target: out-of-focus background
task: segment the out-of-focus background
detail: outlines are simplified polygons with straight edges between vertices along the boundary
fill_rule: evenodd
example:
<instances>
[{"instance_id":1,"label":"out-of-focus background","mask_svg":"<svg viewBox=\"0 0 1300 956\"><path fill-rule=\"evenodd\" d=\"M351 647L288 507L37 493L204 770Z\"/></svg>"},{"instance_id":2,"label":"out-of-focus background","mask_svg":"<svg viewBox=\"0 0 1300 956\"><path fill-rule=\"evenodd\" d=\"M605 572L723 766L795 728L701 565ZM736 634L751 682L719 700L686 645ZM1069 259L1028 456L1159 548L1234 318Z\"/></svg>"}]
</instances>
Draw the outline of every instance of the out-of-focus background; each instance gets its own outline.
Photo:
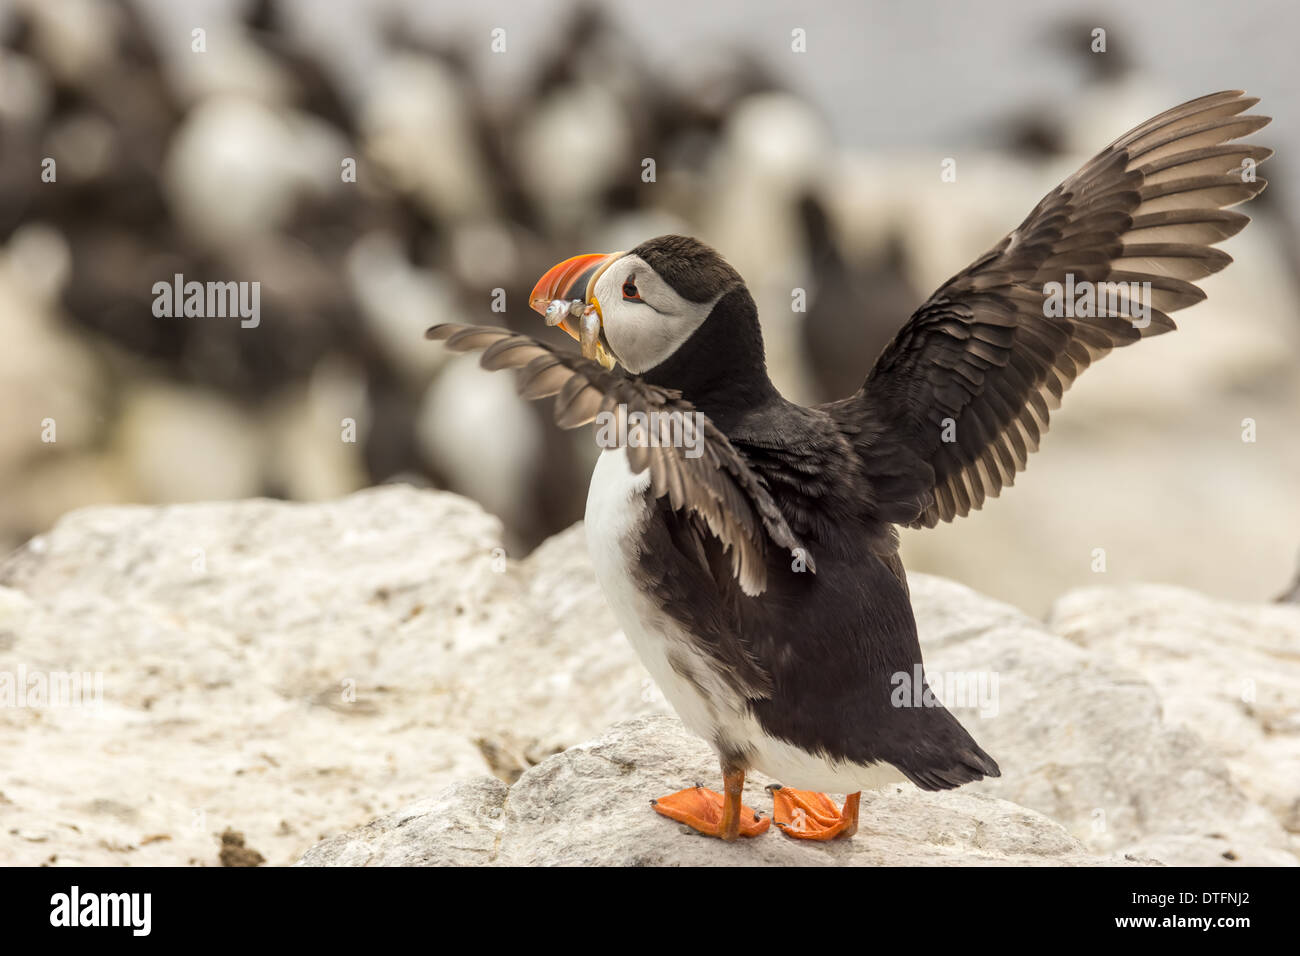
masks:
<instances>
[{"instance_id":1,"label":"out-of-focus background","mask_svg":"<svg viewBox=\"0 0 1300 956\"><path fill-rule=\"evenodd\" d=\"M588 435L550 428L547 409L517 400L511 380L421 339L423 328L440 321L503 324L557 341L526 303L539 274L569 254L625 248L665 231L693 233L715 246L745 275L761 309L773 377L790 398L816 402L852 392L889 336L936 286L1015 226L1041 195L1126 128L1185 99L1224 88L1247 88L1276 121L1254 138L1279 150L1261 172L1273 185L1246 209L1256 222L1224 246L1237 263L1204 283L1210 300L1175 316L1182 330L1112 355L1079 379L1016 488L959 524L904 536L908 567L948 575L1039 614L1057 593L1085 584L1167 580L1231 598L1269 599L1288 585L1300 546L1300 240L1300 88L1293 48L1300 8L1287 2L1192 7L1177 3L788 3L668 0L570 4L170 0L0 0L0 554L82 505L274 496L309 501L395 480L470 494L504 521L516 557L581 517L595 449ZM261 323L246 329L234 318L156 318L153 285L180 273L189 281L260 281ZM792 290L806 289L807 310L792 310ZM939 175L955 159L955 182Z\"/></svg>"}]
</instances>

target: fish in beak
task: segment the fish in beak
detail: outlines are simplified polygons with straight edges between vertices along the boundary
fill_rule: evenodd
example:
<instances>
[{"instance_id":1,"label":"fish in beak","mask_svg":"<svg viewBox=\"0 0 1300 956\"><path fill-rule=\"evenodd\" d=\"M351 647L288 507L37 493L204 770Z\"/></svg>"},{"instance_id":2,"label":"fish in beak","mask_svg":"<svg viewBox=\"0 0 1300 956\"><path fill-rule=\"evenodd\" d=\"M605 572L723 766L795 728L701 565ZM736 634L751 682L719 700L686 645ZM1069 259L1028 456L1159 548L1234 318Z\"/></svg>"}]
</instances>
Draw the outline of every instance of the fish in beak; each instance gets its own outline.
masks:
<instances>
[{"instance_id":1,"label":"fish in beak","mask_svg":"<svg viewBox=\"0 0 1300 956\"><path fill-rule=\"evenodd\" d=\"M607 369L613 368L616 362L603 329L603 318L600 305L594 294L595 283L605 269L626 253L619 252L611 254L585 254L566 259L545 273L534 287L530 296L530 307L544 317L548 325L560 327L579 343L584 357L594 359Z\"/></svg>"}]
</instances>

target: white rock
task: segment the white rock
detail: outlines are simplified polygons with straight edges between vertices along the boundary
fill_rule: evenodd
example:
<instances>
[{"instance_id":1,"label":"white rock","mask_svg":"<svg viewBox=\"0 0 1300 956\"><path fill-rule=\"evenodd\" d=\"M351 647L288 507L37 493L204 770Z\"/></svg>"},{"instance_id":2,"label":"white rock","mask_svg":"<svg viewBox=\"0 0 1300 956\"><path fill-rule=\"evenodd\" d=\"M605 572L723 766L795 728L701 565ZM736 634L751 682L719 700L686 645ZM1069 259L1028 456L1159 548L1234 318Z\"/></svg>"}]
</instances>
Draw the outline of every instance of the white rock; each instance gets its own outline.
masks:
<instances>
[{"instance_id":1,"label":"white rock","mask_svg":"<svg viewBox=\"0 0 1300 956\"><path fill-rule=\"evenodd\" d=\"M1002 777L972 786L1051 816L1092 850L1157 856L1164 863L1180 865L1217 865L1233 861L1296 866L1291 843L1275 817L1248 797L1215 749L1176 720L1166 721L1160 693L1140 676L1103 654L1089 653L1014 610L955 583L924 575L909 578L929 674L984 672L998 677L997 713L985 717L970 708L953 711L1002 768ZM1152 840L1180 855L1173 858L1154 853ZM1126 624L1114 619L1110 625L1132 639ZM1205 658L1201 666L1210 674L1214 663ZM1208 630L1222 626L1207 619Z\"/></svg>"},{"instance_id":2,"label":"white rock","mask_svg":"<svg viewBox=\"0 0 1300 956\"><path fill-rule=\"evenodd\" d=\"M47 840L12 843L7 862L31 866L49 859L91 865L216 863L219 833L230 825L273 864L290 863L326 833L354 826L490 769L477 740L493 744L500 772L517 772L529 753L544 753L589 737L621 717L662 709L606 608L581 554L581 528L550 541L520 565L497 560L500 524L463 498L391 485L318 506L265 501L80 510L0 564L0 672L73 670L103 673L103 705L98 709L0 707L0 827L48 834Z\"/></svg>"},{"instance_id":3,"label":"white rock","mask_svg":"<svg viewBox=\"0 0 1300 956\"><path fill-rule=\"evenodd\" d=\"M1091 855L1058 825L1036 813L979 793L925 794L913 788L898 787L862 796L860 832L853 840L822 843L789 839L771 827L766 834L726 845L652 812L648 800L702 782L716 790L716 758L704 742L688 734L675 718L654 716L618 723L599 738L553 756L529 770L509 788L489 778L453 786L439 795L353 832L323 842L307 853L299 865L458 865L476 863L516 866L774 865L779 866L880 865L1119 865L1128 861ZM745 804L770 815L769 779L754 775L746 781Z\"/></svg>"},{"instance_id":4,"label":"white rock","mask_svg":"<svg viewBox=\"0 0 1300 956\"><path fill-rule=\"evenodd\" d=\"M547 541L523 562L506 561L497 521L457 496L389 486L316 505L263 501L79 510L0 564L0 673L72 671L103 674L100 708L0 707L0 827L26 836L9 844L11 863L216 864L219 833L231 826L272 864L289 864L330 833L341 834L306 858L318 863L720 862L719 847L650 812L647 801L700 780L717 786L717 767L706 745L682 733L612 619L595 583L579 526ZM1088 598L1084 608L1133 607L1097 618L1096 634L1114 633L1114 650L1066 639L1014 610L947 581L914 574L913 595L930 672L956 709L954 674L985 676L984 706L955 711L1002 767L1003 778L939 796L903 789L864 796L862 833L853 843L813 849L772 834L734 850L750 862L1114 863L1128 856L1176 864L1296 864L1296 856L1276 814L1293 751L1262 749L1247 735L1238 753L1193 719L1216 671L1231 653L1254 671L1292 637L1269 635L1296 610L1187 604L1201 622L1184 648L1191 677L1143 679L1146 660L1112 660L1122 648L1153 644L1140 609L1149 606L1171 635L1190 628L1159 594ZM1261 718L1275 693L1282 736L1293 734L1285 706L1294 686L1275 676L1256 683ZM750 805L771 808L756 778ZM519 779L509 790L483 776Z\"/></svg>"},{"instance_id":5,"label":"white rock","mask_svg":"<svg viewBox=\"0 0 1300 956\"><path fill-rule=\"evenodd\" d=\"M1246 794L1270 810L1289 831L1300 834L1300 661L1295 650L1300 644L1300 606L1247 604L1215 600L1182 588L1152 585L1121 589L1089 589L1071 592L1057 602L1048 621L1053 630L1083 648L1106 655L1150 681L1163 701L1166 722L1188 726L1223 758Z\"/></svg>"}]
</instances>

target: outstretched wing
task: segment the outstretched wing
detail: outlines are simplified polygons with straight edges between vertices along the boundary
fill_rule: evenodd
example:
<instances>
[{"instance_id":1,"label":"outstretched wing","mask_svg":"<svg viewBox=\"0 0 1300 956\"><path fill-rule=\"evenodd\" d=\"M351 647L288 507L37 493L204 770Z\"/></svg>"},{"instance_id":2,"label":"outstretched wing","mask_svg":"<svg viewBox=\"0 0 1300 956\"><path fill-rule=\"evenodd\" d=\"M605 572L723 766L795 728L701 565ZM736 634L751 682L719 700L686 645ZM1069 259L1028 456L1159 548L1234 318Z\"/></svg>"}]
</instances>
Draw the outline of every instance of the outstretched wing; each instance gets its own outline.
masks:
<instances>
[{"instance_id":1,"label":"outstretched wing","mask_svg":"<svg viewBox=\"0 0 1300 956\"><path fill-rule=\"evenodd\" d=\"M425 337L442 340L454 351L485 350L480 363L489 370L518 369L518 390L526 400L556 396L554 419L561 428L571 429L590 423L602 413L610 413L613 422L630 422L633 435L639 422L647 428L643 441L628 440L626 448L629 466L635 475L649 469L651 494L656 498L666 497L673 510L696 514L730 554L731 570L745 594L756 595L765 591L767 542L792 551L800 546L782 514L755 473L721 431L675 391L654 386L571 353L562 353L532 338L501 328L444 324L429 328ZM629 434L621 426L613 434Z\"/></svg>"},{"instance_id":2,"label":"outstretched wing","mask_svg":"<svg viewBox=\"0 0 1300 956\"><path fill-rule=\"evenodd\" d=\"M1211 246L1240 231L1250 219L1226 208L1256 196L1266 184L1253 176L1254 165L1273 153L1265 147L1230 142L1266 126L1269 117L1241 115L1259 100L1230 90L1196 99L1156 116L1115 141L1044 198L1017 229L938 290L912 316L878 359L861 389L850 398L824 406L856 444L873 489L872 507L882 519L926 528L965 515L1012 483L1049 426L1049 413L1078 374L1110 350L1176 328L1168 314L1205 298L1195 281L1223 269L1232 258ZM1095 315L1059 315L1064 291L1092 283Z\"/></svg>"}]
</instances>

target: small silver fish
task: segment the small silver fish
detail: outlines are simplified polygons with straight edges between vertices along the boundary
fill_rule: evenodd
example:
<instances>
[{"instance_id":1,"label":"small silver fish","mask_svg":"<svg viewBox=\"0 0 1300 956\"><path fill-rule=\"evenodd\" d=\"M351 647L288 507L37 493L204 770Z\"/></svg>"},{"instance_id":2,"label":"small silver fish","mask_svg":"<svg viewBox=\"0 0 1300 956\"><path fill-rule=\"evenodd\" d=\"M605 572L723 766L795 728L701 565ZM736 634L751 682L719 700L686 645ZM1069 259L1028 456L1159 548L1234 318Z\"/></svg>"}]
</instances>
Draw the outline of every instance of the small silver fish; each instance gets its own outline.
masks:
<instances>
[{"instance_id":1,"label":"small silver fish","mask_svg":"<svg viewBox=\"0 0 1300 956\"><path fill-rule=\"evenodd\" d=\"M552 327L558 325L566 318L578 318L586 306L582 300L568 300L556 299L551 301L544 313L544 318L547 325Z\"/></svg>"},{"instance_id":2,"label":"small silver fish","mask_svg":"<svg viewBox=\"0 0 1300 956\"><path fill-rule=\"evenodd\" d=\"M605 347L602 337L603 330L601 316L593 305L587 305L579 317L579 341L582 355L587 358L596 360L606 369L614 368L615 360Z\"/></svg>"}]
</instances>

